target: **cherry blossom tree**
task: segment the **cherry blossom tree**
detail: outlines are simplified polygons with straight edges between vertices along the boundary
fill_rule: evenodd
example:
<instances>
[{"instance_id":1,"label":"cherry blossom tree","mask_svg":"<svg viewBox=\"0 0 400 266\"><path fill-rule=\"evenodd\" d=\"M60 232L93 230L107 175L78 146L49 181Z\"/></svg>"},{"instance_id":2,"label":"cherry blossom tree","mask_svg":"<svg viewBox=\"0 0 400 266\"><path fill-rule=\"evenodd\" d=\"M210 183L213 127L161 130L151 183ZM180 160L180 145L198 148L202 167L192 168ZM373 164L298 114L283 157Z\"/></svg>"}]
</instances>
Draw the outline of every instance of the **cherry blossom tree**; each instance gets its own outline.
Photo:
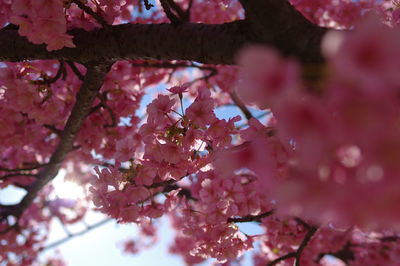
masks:
<instances>
[{"instance_id":1,"label":"cherry blossom tree","mask_svg":"<svg viewBox=\"0 0 400 266\"><path fill-rule=\"evenodd\" d=\"M170 252L181 256L189 266L213 258L213 263L232 265L239 263L244 252L252 253L253 265L399 265L400 141L400 27L400 2L383 0L219 0L0 0L0 189L18 188L26 192L19 202L10 205L0 198L0 260L9 265L37 265L40 252L53 246L46 246L51 222L58 219L65 226L81 222L92 208L121 223L134 223L140 226L140 236L124 242L123 251L128 254L137 253L156 242L157 219L168 216L176 233ZM65 179L78 184L87 191L86 197L64 198L56 194L52 180L62 171L67 174ZM235 106L241 114L222 120L215 112L226 106ZM253 223L264 232L251 236L240 229L240 223ZM156 95L149 94L150 88L161 84L167 88ZM60 257L48 260L49 265L63 265ZM85 229L90 230L105 223L101 222Z\"/></svg>"}]
</instances>

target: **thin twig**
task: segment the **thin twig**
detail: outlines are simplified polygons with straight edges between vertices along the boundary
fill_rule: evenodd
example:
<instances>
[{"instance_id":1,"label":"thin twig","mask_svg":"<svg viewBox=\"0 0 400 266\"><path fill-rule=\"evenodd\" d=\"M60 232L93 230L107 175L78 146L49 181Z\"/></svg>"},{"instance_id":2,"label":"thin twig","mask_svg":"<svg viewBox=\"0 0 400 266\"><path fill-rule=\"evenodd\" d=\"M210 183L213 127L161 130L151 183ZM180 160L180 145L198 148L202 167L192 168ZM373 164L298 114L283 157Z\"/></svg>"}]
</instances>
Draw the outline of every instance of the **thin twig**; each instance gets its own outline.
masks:
<instances>
[{"instance_id":1,"label":"thin twig","mask_svg":"<svg viewBox=\"0 0 400 266\"><path fill-rule=\"evenodd\" d=\"M57 72L55 76L51 78L50 78L46 76L41 80L36 80L32 81L33 84L38 85L49 85L56 82L61 76L64 72L65 69L64 62L63 60L60 60L59 67Z\"/></svg>"},{"instance_id":2,"label":"thin twig","mask_svg":"<svg viewBox=\"0 0 400 266\"><path fill-rule=\"evenodd\" d=\"M183 23L182 22L178 16L173 12L170 3L170 1L166 0L160 0L161 5L164 11L164 12L172 24L177 25L181 23Z\"/></svg>"},{"instance_id":3,"label":"thin twig","mask_svg":"<svg viewBox=\"0 0 400 266\"><path fill-rule=\"evenodd\" d=\"M83 230L79 232L75 233L71 233L71 234L64 238L54 242L42 248L42 251L54 248L74 238L85 234L92 230L97 228L113 220L113 219L112 219L109 218L105 219L92 225L88 226Z\"/></svg>"},{"instance_id":4,"label":"thin twig","mask_svg":"<svg viewBox=\"0 0 400 266\"><path fill-rule=\"evenodd\" d=\"M197 65L193 63L187 64L189 63L180 63L160 62L144 62L140 63L131 63L131 65L135 67L152 68L169 68L175 70L179 68L198 68L196 69L211 71L207 75L197 78L190 82L190 84L193 84L198 81L202 80L206 80L206 81L210 78L218 74L218 72L216 68L209 66L205 66Z\"/></svg>"},{"instance_id":5,"label":"thin twig","mask_svg":"<svg viewBox=\"0 0 400 266\"><path fill-rule=\"evenodd\" d=\"M303 226L306 230L310 230L310 225L300 218L299 217L295 217L294 220L299 224Z\"/></svg>"},{"instance_id":6,"label":"thin twig","mask_svg":"<svg viewBox=\"0 0 400 266\"><path fill-rule=\"evenodd\" d=\"M177 17L182 21L180 22L185 22L187 21L185 17L186 15L185 11L183 10L179 4L178 4L173 0L164 0L167 1L169 5L174 11L177 15Z\"/></svg>"},{"instance_id":7,"label":"thin twig","mask_svg":"<svg viewBox=\"0 0 400 266\"><path fill-rule=\"evenodd\" d=\"M11 172L28 171L30 171L35 170L46 166L49 164L36 164L30 167L13 168L0 167L0 171Z\"/></svg>"},{"instance_id":8,"label":"thin twig","mask_svg":"<svg viewBox=\"0 0 400 266\"><path fill-rule=\"evenodd\" d=\"M72 233L71 233L67 227L67 225L63 223L62 219L61 218L57 216L58 219L57 219L59 222L64 231L67 236L71 236L74 234Z\"/></svg>"},{"instance_id":9,"label":"thin twig","mask_svg":"<svg viewBox=\"0 0 400 266\"><path fill-rule=\"evenodd\" d=\"M296 266L300 266L300 258L303 251L306 247L315 233L317 232L318 228L314 226L311 226L302 242L299 247L296 253Z\"/></svg>"},{"instance_id":10,"label":"thin twig","mask_svg":"<svg viewBox=\"0 0 400 266\"><path fill-rule=\"evenodd\" d=\"M89 7L84 4L79 0L73 0L70 2L74 3L82 10L86 13L90 15L101 25L105 28L109 28L110 26L104 19L102 16L95 12Z\"/></svg>"},{"instance_id":11,"label":"thin twig","mask_svg":"<svg viewBox=\"0 0 400 266\"><path fill-rule=\"evenodd\" d=\"M191 9L193 5L193 0L189 0L189 2L187 10L185 12L186 14L185 15L187 19L187 22L191 21L190 20Z\"/></svg>"},{"instance_id":12,"label":"thin twig","mask_svg":"<svg viewBox=\"0 0 400 266\"><path fill-rule=\"evenodd\" d=\"M291 258L296 257L297 253L296 252L292 252L290 253L289 253L276 259L268 264L268 266L272 266L275 265L280 262L287 259Z\"/></svg>"},{"instance_id":13,"label":"thin twig","mask_svg":"<svg viewBox=\"0 0 400 266\"><path fill-rule=\"evenodd\" d=\"M59 136L61 136L62 130L57 129L54 125L44 124L43 123L43 127L44 127L48 129L54 133Z\"/></svg>"},{"instance_id":14,"label":"thin twig","mask_svg":"<svg viewBox=\"0 0 400 266\"><path fill-rule=\"evenodd\" d=\"M71 69L80 80L82 81L84 80L84 76L79 70L73 62L69 61L67 61L68 66L69 65Z\"/></svg>"},{"instance_id":15,"label":"thin twig","mask_svg":"<svg viewBox=\"0 0 400 266\"><path fill-rule=\"evenodd\" d=\"M329 255L341 260L342 261L347 265L349 265L349 261L353 260L355 259L355 255L353 251L351 249L352 246L357 246L348 241L340 250L333 253L332 252L322 253L319 254L318 257L315 262L319 264L320 261L324 256Z\"/></svg>"},{"instance_id":16,"label":"thin twig","mask_svg":"<svg viewBox=\"0 0 400 266\"><path fill-rule=\"evenodd\" d=\"M185 11L183 10L179 4L178 4L173 0L160 0L160 2L162 6L165 13L172 24L177 25L184 23L189 21L190 14L190 10L192 5L192 1L189 2L189 6L187 10Z\"/></svg>"},{"instance_id":17,"label":"thin twig","mask_svg":"<svg viewBox=\"0 0 400 266\"><path fill-rule=\"evenodd\" d=\"M179 181L181 179L177 180L173 179L168 179L170 180L160 182L154 183L148 186L144 186L149 189L154 188L170 185L171 185Z\"/></svg>"},{"instance_id":18,"label":"thin twig","mask_svg":"<svg viewBox=\"0 0 400 266\"><path fill-rule=\"evenodd\" d=\"M150 3L149 4L149 0L144 0L144 3L146 10L150 10L153 6L154 8L154 5Z\"/></svg>"},{"instance_id":19,"label":"thin twig","mask_svg":"<svg viewBox=\"0 0 400 266\"><path fill-rule=\"evenodd\" d=\"M257 215L249 215L242 217L233 217L228 219L228 222L240 223L258 221L256 222L261 222L261 219L269 216L273 215L275 211L273 210Z\"/></svg>"},{"instance_id":20,"label":"thin twig","mask_svg":"<svg viewBox=\"0 0 400 266\"><path fill-rule=\"evenodd\" d=\"M292 252L278 258L269 263L268 266L272 266L284 260L291 258L295 258L295 266L300 266L300 258L302 254L303 251L309 243L314 234L316 233L318 229L317 227L308 225L309 228L307 233L303 240L295 252Z\"/></svg>"},{"instance_id":21,"label":"thin twig","mask_svg":"<svg viewBox=\"0 0 400 266\"><path fill-rule=\"evenodd\" d=\"M13 174L9 174L2 176L0 176L0 180L4 180L8 179L12 177L21 176L36 177L37 177L37 174L27 173L11 173Z\"/></svg>"},{"instance_id":22,"label":"thin twig","mask_svg":"<svg viewBox=\"0 0 400 266\"><path fill-rule=\"evenodd\" d=\"M106 110L109 114L111 121L111 123L109 124L105 124L104 126L105 128L110 127L115 127L118 125L116 116L115 115L112 109L112 108L107 105L107 95L108 91L106 91L101 94L98 95L99 100L100 98L100 103L95 106L91 108L91 110L89 114L96 112L102 108Z\"/></svg>"},{"instance_id":23,"label":"thin twig","mask_svg":"<svg viewBox=\"0 0 400 266\"><path fill-rule=\"evenodd\" d=\"M197 82L198 81L203 80L207 81L212 77L218 74L218 72L216 68L212 67L202 66L198 66L192 63L191 67L196 68L203 70L208 70L210 71L209 74L206 75L202 77L197 78L191 81L190 84L193 84Z\"/></svg>"},{"instance_id":24,"label":"thin twig","mask_svg":"<svg viewBox=\"0 0 400 266\"><path fill-rule=\"evenodd\" d=\"M266 116L271 114L271 112L269 111L262 113L258 115L257 115L253 117L258 120ZM246 123L242 123L236 126L236 129L241 129L248 126L248 125L247 121ZM270 136L270 137L276 134L272 134L272 132L268 131L268 136ZM232 104L232 106L237 106L234 104Z\"/></svg>"},{"instance_id":25,"label":"thin twig","mask_svg":"<svg viewBox=\"0 0 400 266\"><path fill-rule=\"evenodd\" d=\"M235 104L241 111L243 113L247 120L249 120L254 117L253 116L249 110L246 106L238 96L235 91L232 91L230 94L232 100Z\"/></svg>"},{"instance_id":26,"label":"thin twig","mask_svg":"<svg viewBox=\"0 0 400 266\"><path fill-rule=\"evenodd\" d=\"M102 108L103 107L106 111L107 110L111 119L111 124L108 124L104 125L105 128L110 127L116 127L117 125L117 121L115 115L113 111L107 104L103 104Z\"/></svg>"}]
</instances>

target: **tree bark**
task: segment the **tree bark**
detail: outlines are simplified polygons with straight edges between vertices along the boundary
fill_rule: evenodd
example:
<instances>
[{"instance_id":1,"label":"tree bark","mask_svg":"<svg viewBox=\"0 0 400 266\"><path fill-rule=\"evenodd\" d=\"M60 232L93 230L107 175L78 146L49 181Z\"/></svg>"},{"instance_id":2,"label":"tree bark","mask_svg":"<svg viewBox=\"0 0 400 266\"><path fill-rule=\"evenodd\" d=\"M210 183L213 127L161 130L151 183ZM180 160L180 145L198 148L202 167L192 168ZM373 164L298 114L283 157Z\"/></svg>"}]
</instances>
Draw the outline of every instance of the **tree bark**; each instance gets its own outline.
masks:
<instances>
[{"instance_id":1,"label":"tree bark","mask_svg":"<svg viewBox=\"0 0 400 266\"><path fill-rule=\"evenodd\" d=\"M3 206L7 210L6 213L2 213L1 216L5 216L12 215L19 218L36 197L40 190L56 176L60 168L62 163L67 155L73 148L73 142L83 123L85 118L90 112L92 105L92 103L96 97L103 83L105 77L111 66L110 62L101 64L87 66L87 72L83 81L83 83L76 97L76 102L68 119L64 129L61 133L60 141L52 155L48 164L41 169L38 175L37 180L26 189L27 193L18 204L14 205Z\"/></svg>"},{"instance_id":2,"label":"tree bark","mask_svg":"<svg viewBox=\"0 0 400 266\"><path fill-rule=\"evenodd\" d=\"M285 1L271 1L287 3L280 13L263 7L272 5L257 0L251 5L245 3L253 1L242 1L246 9L246 19L223 24L184 23L179 25L165 24L126 24L112 26L106 29L98 29L88 32L81 29L76 29L69 32L74 38L75 48L64 48L60 50L48 52L44 45L36 45L31 43L24 37L19 36L16 29L0 29L0 61L17 61L41 59L59 59L79 62L84 64L91 61L108 61L144 59L169 60L187 60L210 64L234 64L237 51L245 45L254 43L265 44L276 48L285 55L293 56L306 63L312 63L321 62L320 43L326 29L312 24ZM260 4L263 9L259 11L255 8Z\"/></svg>"}]
</instances>

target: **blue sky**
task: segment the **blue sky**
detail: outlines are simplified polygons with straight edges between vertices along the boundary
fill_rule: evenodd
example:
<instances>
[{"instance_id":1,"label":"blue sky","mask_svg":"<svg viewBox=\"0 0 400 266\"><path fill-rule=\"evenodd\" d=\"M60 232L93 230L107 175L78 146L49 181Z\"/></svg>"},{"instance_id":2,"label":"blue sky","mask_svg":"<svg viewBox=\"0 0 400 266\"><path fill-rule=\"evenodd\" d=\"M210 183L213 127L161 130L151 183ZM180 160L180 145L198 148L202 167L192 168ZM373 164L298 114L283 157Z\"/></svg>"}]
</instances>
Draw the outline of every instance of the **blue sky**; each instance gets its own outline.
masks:
<instances>
[{"instance_id":1,"label":"blue sky","mask_svg":"<svg viewBox=\"0 0 400 266\"><path fill-rule=\"evenodd\" d=\"M153 248L134 255L123 255L121 247L121 241L130 237L134 237L137 233L137 229L135 225L127 225L118 224L113 221L93 230L82 236L75 238L57 248L68 263L68 265L77 266L81 266L94 265L98 266L121 265L146 265L150 266L163 265L185 265L179 257L168 254L168 245L173 238L173 234L169 227L167 219L163 219L162 225L159 229L159 242ZM49 243L59 239L63 234L62 229L54 227L55 230L51 233ZM49 250L42 255L45 256L52 254L55 250Z\"/></svg>"}]
</instances>

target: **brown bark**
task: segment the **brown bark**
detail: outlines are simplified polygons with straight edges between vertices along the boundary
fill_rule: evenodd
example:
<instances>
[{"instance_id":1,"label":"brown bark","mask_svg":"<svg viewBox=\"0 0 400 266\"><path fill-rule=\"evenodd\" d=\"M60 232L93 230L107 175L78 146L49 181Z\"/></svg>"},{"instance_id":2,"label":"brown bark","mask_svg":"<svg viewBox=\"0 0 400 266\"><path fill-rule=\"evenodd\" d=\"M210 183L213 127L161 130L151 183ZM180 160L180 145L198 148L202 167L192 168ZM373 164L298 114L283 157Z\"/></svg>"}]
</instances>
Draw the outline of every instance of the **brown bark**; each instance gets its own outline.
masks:
<instances>
[{"instance_id":1,"label":"brown bark","mask_svg":"<svg viewBox=\"0 0 400 266\"><path fill-rule=\"evenodd\" d=\"M19 218L30 205L42 188L56 176L66 156L73 148L73 142L82 125L84 120L91 110L92 103L96 97L98 92L102 85L104 78L108 71L111 65L108 63L106 64L101 64L89 65L82 85L76 97L76 102L68 119L64 129L61 133L59 144L52 155L48 164L41 169L36 180L33 184L26 188L27 193L22 200L18 204L14 205L3 206L3 209L0 213L0 218L3 218L9 215Z\"/></svg>"},{"instance_id":2,"label":"brown bark","mask_svg":"<svg viewBox=\"0 0 400 266\"><path fill-rule=\"evenodd\" d=\"M271 45L279 50L282 54L298 57L302 62L311 63L315 63L323 61L320 51L320 43L327 29L311 23L287 1L267 0L239 0L245 10L246 21L249 23L250 41L267 44Z\"/></svg>"},{"instance_id":3,"label":"brown bark","mask_svg":"<svg viewBox=\"0 0 400 266\"><path fill-rule=\"evenodd\" d=\"M166 24L128 24L112 26L88 32L81 29L76 29L70 32L74 37L75 48L67 48L50 52L46 50L45 45L35 45L29 42L26 38L19 36L16 29L0 29L0 61L18 61L38 59L60 59L84 63L92 61L112 61L130 59L187 60L213 64L234 64L236 52L246 44L255 43L267 44L276 48L286 55L294 56L305 62L318 62L322 60L319 47L321 39L326 30L310 23L299 13L285 1L267 0L241 0L246 12L246 20L214 25L197 23L183 23L178 25Z\"/></svg>"}]
</instances>

